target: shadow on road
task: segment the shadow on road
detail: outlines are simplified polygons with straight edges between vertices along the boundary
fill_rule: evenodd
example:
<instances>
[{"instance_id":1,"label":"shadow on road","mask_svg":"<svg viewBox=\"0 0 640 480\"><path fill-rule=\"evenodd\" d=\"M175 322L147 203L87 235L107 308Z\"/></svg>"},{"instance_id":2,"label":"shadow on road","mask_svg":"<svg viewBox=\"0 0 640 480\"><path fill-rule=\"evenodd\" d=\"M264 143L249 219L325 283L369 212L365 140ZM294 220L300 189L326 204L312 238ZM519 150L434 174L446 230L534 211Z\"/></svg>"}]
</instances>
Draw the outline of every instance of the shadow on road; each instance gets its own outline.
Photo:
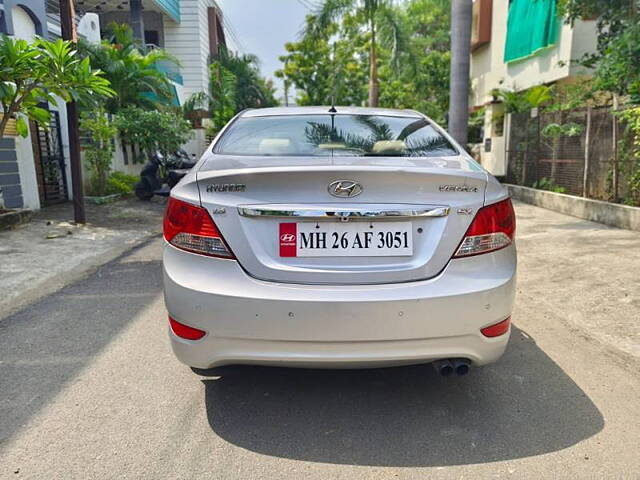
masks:
<instances>
[{"instance_id":1,"label":"shadow on road","mask_svg":"<svg viewBox=\"0 0 640 480\"><path fill-rule=\"evenodd\" d=\"M429 365L377 370L343 371L302 370L252 367L233 368L227 376L205 380L205 399L209 423L213 431L226 441L258 453L306 461L373 466L440 466L482 463L539 455L569 447L599 432L604 426L603 416L581 389L523 332L514 327L508 351L499 363L472 371L468 376L446 379L439 377Z\"/></svg>"},{"instance_id":2,"label":"shadow on road","mask_svg":"<svg viewBox=\"0 0 640 480\"><path fill-rule=\"evenodd\" d=\"M161 293L162 283L161 264L159 260L139 261L131 259L142 246L102 267L88 278L71 285L0 321L0 450L6 446L8 440L34 415L47 406L58 393L74 378L145 308Z\"/></svg>"}]
</instances>

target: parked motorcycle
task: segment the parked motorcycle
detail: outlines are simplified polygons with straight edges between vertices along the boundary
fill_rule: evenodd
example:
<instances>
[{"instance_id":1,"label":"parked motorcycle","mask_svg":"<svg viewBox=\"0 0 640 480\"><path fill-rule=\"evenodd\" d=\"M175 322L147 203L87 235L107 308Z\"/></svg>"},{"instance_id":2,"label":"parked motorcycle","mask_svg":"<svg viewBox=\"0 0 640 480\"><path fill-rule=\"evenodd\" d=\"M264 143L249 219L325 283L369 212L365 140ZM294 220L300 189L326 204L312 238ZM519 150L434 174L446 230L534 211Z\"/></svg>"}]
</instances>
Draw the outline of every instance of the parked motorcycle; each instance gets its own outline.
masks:
<instances>
[{"instance_id":1,"label":"parked motorcycle","mask_svg":"<svg viewBox=\"0 0 640 480\"><path fill-rule=\"evenodd\" d=\"M188 153L183 150L178 150L172 155L166 157L159 152L154 152L149 159L141 171L140 175L141 179L135 186L135 194L141 200L149 200L155 195L167 197L172 189L189 171L194 166L196 162L190 159Z\"/></svg>"}]
</instances>

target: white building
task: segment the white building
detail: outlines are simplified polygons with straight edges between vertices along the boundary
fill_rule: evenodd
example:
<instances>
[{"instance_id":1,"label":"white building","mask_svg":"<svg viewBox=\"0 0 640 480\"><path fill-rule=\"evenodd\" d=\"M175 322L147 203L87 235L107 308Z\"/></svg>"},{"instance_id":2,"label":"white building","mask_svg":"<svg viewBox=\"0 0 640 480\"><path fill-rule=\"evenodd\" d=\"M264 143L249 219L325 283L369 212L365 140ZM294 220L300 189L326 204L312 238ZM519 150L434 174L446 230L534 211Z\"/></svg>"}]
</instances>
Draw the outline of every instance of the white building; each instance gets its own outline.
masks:
<instances>
[{"instance_id":1,"label":"white building","mask_svg":"<svg viewBox=\"0 0 640 480\"><path fill-rule=\"evenodd\" d=\"M595 51L597 38L595 21L576 21L573 27L554 14L556 0L537 0L536 5L540 8L548 8L546 22L540 11L533 13L530 0L474 0L471 66L471 91L470 106L474 109L485 107L483 142L480 148L481 164L496 176L506 175L506 156L509 127L509 116L504 114L504 106L492 96L493 89L504 89L514 91L522 91L537 85L571 81L588 73L585 69L572 61L580 58L586 53Z\"/></svg>"},{"instance_id":2,"label":"white building","mask_svg":"<svg viewBox=\"0 0 640 480\"><path fill-rule=\"evenodd\" d=\"M176 92L176 103L182 103L193 93L209 91L209 66L211 59L225 42L221 11L213 0L126 0L122 1L76 0L77 33L89 41L99 42L106 26L113 21L130 24L134 32L150 48L163 47L179 60L181 66L157 65L173 82ZM0 187L4 204L10 208L36 208L72 199L66 112L65 104L61 101L58 106L50 106L52 114L52 126L47 132L32 122L29 137L23 138L14 135L0 140ZM45 38L54 39L60 36L59 5L58 0L0 0L0 32L30 41L37 35ZM118 141L112 169L137 174L142 165L126 161ZM187 151L199 157L206 147L204 130L195 130L195 137L186 147Z\"/></svg>"}]
</instances>

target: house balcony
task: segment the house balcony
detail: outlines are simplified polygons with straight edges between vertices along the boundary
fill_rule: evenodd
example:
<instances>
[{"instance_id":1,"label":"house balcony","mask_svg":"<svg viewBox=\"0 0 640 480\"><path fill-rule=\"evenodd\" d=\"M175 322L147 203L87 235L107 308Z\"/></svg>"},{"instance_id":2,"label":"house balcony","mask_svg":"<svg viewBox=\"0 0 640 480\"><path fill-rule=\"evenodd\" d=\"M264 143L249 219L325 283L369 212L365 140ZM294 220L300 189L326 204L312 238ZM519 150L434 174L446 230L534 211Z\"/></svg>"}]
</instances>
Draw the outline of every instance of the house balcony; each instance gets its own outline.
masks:
<instances>
[{"instance_id":1,"label":"house balcony","mask_svg":"<svg viewBox=\"0 0 640 480\"><path fill-rule=\"evenodd\" d=\"M118 0L114 1L96 0L77 0L75 8L79 11L94 12L99 14L108 13L129 13L131 8L129 0ZM159 13L176 23L180 23L180 0L141 0L143 12L154 12Z\"/></svg>"}]
</instances>

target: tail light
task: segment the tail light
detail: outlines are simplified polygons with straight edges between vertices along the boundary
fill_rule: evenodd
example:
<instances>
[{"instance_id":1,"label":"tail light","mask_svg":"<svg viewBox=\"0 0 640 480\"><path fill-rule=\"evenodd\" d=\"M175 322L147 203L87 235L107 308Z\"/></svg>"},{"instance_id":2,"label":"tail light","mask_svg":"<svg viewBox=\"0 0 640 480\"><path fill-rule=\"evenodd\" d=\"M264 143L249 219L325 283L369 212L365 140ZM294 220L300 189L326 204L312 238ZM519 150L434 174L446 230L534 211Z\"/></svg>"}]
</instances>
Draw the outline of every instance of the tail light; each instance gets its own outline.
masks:
<instances>
[{"instance_id":1,"label":"tail light","mask_svg":"<svg viewBox=\"0 0 640 480\"><path fill-rule=\"evenodd\" d=\"M455 253L454 258L469 256L495 251L506 247L512 243L515 235L516 221L511 199L509 199L481 208L477 213L473 221L469 227L462 242Z\"/></svg>"},{"instance_id":2,"label":"tail light","mask_svg":"<svg viewBox=\"0 0 640 480\"><path fill-rule=\"evenodd\" d=\"M172 331L179 337L190 340L198 340L202 338L206 333L205 331L183 324L177 321L171 317L169 317L169 321Z\"/></svg>"},{"instance_id":3,"label":"tail light","mask_svg":"<svg viewBox=\"0 0 640 480\"><path fill-rule=\"evenodd\" d=\"M504 320L498 323L481 329L481 333L486 337L492 338L495 337L500 336L504 334L509 330L511 317L509 317Z\"/></svg>"},{"instance_id":4,"label":"tail light","mask_svg":"<svg viewBox=\"0 0 640 480\"><path fill-rule=\"evenodd\" d=\"M166 241L178 248L199 254L234 259L234 255L227 246L221 234L206 209L174 198L170 197L165 212L163 224L163 231Z\"/></svg>"}]
</instances>

